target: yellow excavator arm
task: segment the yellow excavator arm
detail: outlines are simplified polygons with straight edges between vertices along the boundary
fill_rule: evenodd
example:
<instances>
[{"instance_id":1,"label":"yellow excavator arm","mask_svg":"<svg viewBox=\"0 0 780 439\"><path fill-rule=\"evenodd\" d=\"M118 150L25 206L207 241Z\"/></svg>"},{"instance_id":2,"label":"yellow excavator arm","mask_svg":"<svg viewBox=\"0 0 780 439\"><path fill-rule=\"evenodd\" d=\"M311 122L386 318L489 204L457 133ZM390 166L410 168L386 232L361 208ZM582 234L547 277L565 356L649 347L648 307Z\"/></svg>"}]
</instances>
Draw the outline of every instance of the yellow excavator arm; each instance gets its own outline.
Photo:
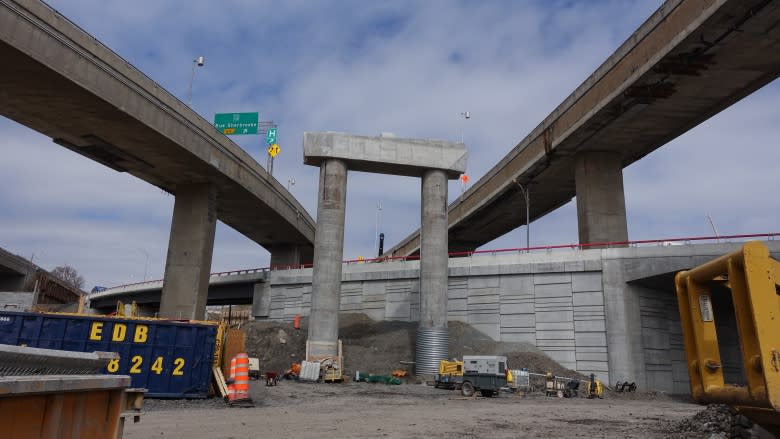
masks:
<instances>
[{"instance_id":1,"label":"yellow excavator arm","mask_svg":"<svg viewBox=\"0 0 780 439\"><path fill-rule=\"evenodd\" d=\"M780 262L772 258L766 245L760 242L748 242L739 250L690 270L679 272L675 278L676 288L692 395L697 402L729 404L757 422L766 425L780 425L780 296L777 291L780 284ZM724 285L731 293L742 354L742 367L745 373L747 386L737 386L725 383L712 303L713 285L718 283Z\"/></svg>"}]
</instances>

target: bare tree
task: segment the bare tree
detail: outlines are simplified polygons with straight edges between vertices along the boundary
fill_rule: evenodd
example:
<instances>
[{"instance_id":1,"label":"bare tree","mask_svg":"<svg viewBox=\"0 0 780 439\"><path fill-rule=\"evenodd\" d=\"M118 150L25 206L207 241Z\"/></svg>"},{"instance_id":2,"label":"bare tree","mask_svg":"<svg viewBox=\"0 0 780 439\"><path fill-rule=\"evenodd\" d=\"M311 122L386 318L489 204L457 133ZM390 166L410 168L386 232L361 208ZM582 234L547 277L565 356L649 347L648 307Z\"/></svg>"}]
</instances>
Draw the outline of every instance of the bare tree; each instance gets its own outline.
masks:
<instances>
[{"instance_id":1,"label":"bare tree","mask_svg":"<svg viewBox=\"0 0 780 439\"><path fill-rule=\"evenodd\" d=\"M49 273L58 278L76 289L81 290L84 285L85 281L83 277L78 273L76 269L68 265L63 266L57 266Z\"/></svg>"}]
</instances>

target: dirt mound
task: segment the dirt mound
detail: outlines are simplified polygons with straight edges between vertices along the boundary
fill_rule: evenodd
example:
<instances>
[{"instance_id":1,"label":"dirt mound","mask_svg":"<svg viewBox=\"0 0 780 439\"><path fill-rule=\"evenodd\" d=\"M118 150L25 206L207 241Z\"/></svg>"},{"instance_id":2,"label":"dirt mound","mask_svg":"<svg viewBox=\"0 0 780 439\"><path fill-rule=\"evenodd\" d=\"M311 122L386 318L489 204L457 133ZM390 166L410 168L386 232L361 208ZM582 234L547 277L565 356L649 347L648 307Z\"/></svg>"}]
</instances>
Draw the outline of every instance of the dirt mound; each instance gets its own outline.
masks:
<instances>
[{"instance_id":1,"label":"dirt mound","mask_svg":"<svg viewBox=\"0 0 780 439\"><path fill-rule=\"evenodd\" d=\"M292 322L270 321L249 321L240 328L246 332L246 350L250 357L258 357L261 371L286 371L292 362L302 362L305 358L305 345L307 337L307 329L294 330Z\"/></svg>"},{"instance_id":2,"label":"dirt mound","mask_svg":"<svg viewBox=\"0 0 780 439\"><path fill-rule=\"evenodd\" d=\"M711 437L730 437L732 426L732 411L728 406L724 405L712 404L702 411L689 418L670 424L669 429L669 433L704 433Z\"/></svg>"},{"instance_id":3,"label":"dirt mound","mask_svg":"<svg viewBox=\"0 0 780 439\"><path fill-rule=\"evenodd\" d=\"M413 374L413 365L408 362L414 361L415 333L417 326L416 322L389 321L374 321L363 314L349 314L340 316L340 324L339 335L342 340L346 374L353 375L354 371L358 371L376 374L389 374L395 369L401 368Z\"/></svg>"},{"instance_id":4,"label":"dirt mound","mask_svg":"<svg viewBox=\"0 0 780 439\"><path fill-rule=\"evenodd\" d=\"M388 374L395 369L400 368L412 373L415 349L417 322L389 321L373 321L365 314L341 314L339 321L339 335L342 341L345 360L345 374L351 376L357 371L379 374ZM454 358L461 358L465 355L506 355L511 368L525 367L534 372L552 372L556 375L577 378L586 378L560 365L529 343L511 343L497 342L464 322L453 321L448 323L450 356ZM290 367L290 362L299 362L304 360L308 321L305 317L301 322L301 329L295 330L291 322L273 321L251 321L242 326L247 335L246 347L249 354L259 358L262 370L283 371Z\"/></svg>"}]
</instances>

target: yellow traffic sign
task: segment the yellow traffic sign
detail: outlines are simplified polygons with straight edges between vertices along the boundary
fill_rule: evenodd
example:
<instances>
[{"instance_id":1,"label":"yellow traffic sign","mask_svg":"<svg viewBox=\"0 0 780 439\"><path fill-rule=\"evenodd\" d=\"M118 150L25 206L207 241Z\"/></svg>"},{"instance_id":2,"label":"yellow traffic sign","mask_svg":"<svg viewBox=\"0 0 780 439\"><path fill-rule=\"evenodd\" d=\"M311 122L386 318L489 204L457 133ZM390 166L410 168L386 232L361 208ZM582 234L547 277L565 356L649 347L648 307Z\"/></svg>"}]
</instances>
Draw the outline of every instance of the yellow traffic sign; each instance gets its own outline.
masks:
<instances>
[{"instance_id":1,"label":"yellow traffic sign","mask_svg":"<svg viewBox=\"0 0 780 439\"><path fill-rule=\"evenodd\" d=\"M268 153L271 157L275 157L280 153L281 149L278 144L272 144L267 148Z\"/></svg>"}]
</instances>

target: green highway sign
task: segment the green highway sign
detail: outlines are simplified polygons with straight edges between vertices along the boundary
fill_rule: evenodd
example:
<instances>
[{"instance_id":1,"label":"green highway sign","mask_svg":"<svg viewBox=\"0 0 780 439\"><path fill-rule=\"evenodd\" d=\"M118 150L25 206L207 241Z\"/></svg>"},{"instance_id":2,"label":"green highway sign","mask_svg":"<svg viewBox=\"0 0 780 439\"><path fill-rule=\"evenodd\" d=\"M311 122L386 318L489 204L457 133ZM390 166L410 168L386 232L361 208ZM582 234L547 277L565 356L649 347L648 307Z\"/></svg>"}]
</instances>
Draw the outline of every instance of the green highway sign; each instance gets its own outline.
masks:
<instances>
[{"instance_id":1,"label":"green highway sign","mask_svg":"<svg viewBox=\"0 0 780 439\"><path fill-rule=\"evenodd\" d=\"M272 145L277 143L277 128L269 128L268 132L267 133L267 143L268 145Z\"/></svg>"},{"instance_id":2,"label":"green highway sign","mask_svg":"<svg viewBox=\"0 0 780 439\"><path fill-rule=\"evenodd\" d=\"M214 125L221 133L228 135L254 135L258 134L258 125L259 115L256 111L252 113L219 113L215 114Z\"/></svg>"}]
</instances>

